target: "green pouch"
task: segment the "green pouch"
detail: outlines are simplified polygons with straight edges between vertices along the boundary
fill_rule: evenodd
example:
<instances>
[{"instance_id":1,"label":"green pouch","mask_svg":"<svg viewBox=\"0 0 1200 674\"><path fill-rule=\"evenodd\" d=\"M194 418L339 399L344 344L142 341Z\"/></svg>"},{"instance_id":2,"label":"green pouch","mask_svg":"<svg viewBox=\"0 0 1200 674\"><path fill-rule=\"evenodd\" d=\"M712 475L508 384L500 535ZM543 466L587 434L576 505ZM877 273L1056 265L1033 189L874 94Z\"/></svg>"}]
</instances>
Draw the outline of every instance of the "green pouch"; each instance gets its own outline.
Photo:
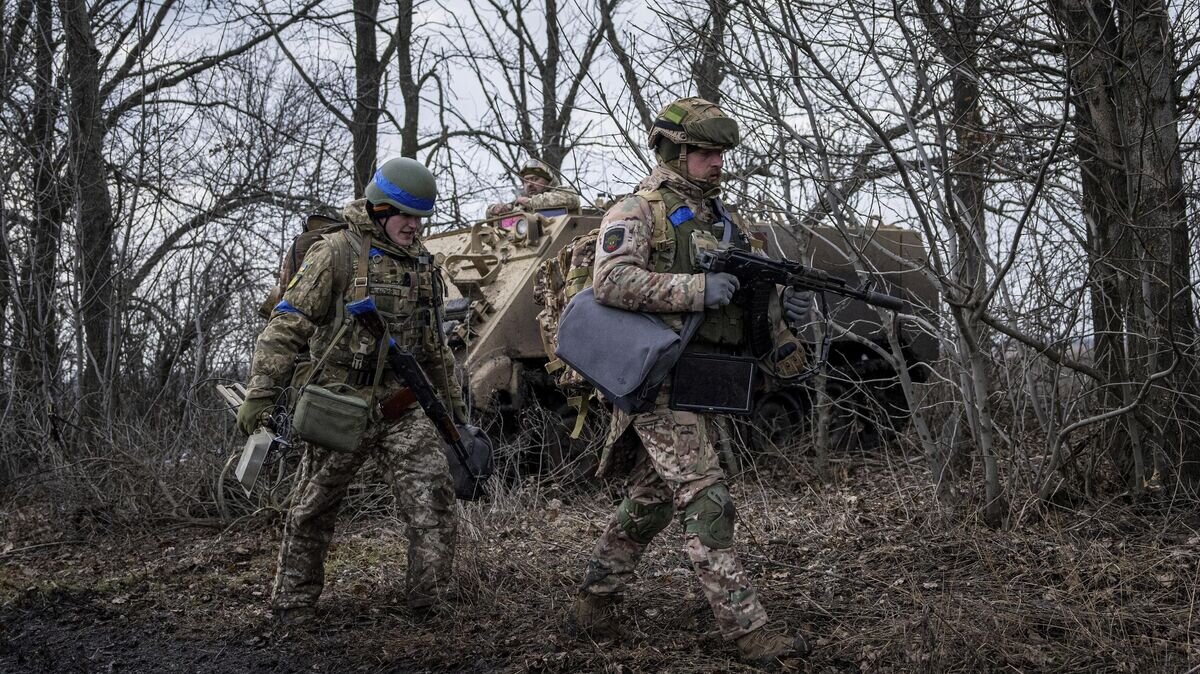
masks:
<instances>
[{"instance_id":1,"label":"green pouch","mask_svg":"<svg viewBox=\"0 0 1200 674\"><path fill-rule=\"evenodd\" d=\"M296 407L293 420L293 429L304 440L335 451L354 451L361 441L370 417L369 404L353 394L340 394L320 386L308 385L302 389Z\"/></svg>"}]
</instances>

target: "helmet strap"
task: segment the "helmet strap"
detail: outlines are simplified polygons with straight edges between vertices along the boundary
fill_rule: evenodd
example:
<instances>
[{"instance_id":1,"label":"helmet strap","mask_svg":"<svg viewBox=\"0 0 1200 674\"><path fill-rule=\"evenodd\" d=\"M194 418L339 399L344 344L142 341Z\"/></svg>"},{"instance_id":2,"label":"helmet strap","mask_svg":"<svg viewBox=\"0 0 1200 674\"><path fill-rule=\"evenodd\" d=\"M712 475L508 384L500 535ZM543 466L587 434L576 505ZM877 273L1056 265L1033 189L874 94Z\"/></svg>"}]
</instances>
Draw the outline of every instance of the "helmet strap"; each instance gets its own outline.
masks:
<instances>
[{"instance_id":1,"label":"helmet strap","mask_svg":"<svg viewBox=\"0 0 1200 674\"><path fill-rule=\"evenodd\" d=\"M369 218L381 232L385 234L386 240L386 230L385 223L387 219L402 212L390 204L374 204L368 201L367 208Z\"/></svg>"}]
</instances>

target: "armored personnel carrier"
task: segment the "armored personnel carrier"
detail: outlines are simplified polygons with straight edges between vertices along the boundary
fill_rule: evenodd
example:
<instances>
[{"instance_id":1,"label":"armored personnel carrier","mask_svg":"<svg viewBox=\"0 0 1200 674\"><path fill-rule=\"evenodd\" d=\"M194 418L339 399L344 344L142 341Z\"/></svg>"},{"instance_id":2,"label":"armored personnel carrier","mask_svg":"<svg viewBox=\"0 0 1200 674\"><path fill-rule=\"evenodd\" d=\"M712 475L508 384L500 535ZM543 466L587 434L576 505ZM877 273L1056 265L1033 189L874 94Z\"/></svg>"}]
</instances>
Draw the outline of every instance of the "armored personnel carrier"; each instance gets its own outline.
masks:
<instances>
[{"instance_id":1,"label":"armored personnel carrier","mask_svg":"<svg viewBox=\"0 0 1200 674\"><path fill-rule=\"evenodd\" d=\"M501 465L510 459L543 472L566 472L571 479L590 474L590 454L583 451L588 441L572 437L574 411L545 368L549 361L536 320L540 308L534 301L534 289L540 263L557 255L574 238L599 226L603 212L587 209L582 214L511 214L424 238L425 246L441 260L451 296L447 303L445 327L449 342L468 376L466 385L471 406L500 422L504 434L525 431L531 433L529 445L538 446L535 452L527 447L523 457L502 457Z\"/></svg>"},{"instance_id":2,"label":"armored personnel carrier","mask_svg":"<svg viewBox=\"0 0 1200 674\"><path fill-rule=\"evenodd\" d=\"M908 424L909 408L890 359L881 354L890 354L891 347L883 321L891 319L865 303L828 294L826 298L830 325L824 326L830 334L824 385L832 404L831 445L839 449L875 447ZM904 228L884 226L875 221L871 227L849 231L821 226L802 236L781 228L751 225L750 229L767 242L767 255L798 261L844 280L850 287L860 287L861 269L877 282L872 289L909 300L915 315L934 323L938 290L927 272L927 250L917 232ZM807 426L815 400L812 380L791 384L767 380L757 397L755 414L748 426L759 443L783 446ZM939 353L939 341L916 321L900 321L895 327L904 363L913 382L925 382ZM824 336L812 325L800 335L818 352Z\"/></svg>"},{"instance_id":3,"label":"armored personnel carrier","mask_svg":"<svg viewBox=\"0 0 1200 674\"><path fill-rule=\"evenodd\" d=\"M539 264L554 256L576 237L600 226L601 211L587 211L578 215L515 214L424 238L425 245L442 260L451 294L446 310L449 340L469 376L469 397L474 408L497 413L520 425L519 415L534 402L550 412L569 418L575 412L545 369L548 360L536 319L539 309L533 297ZM873 444L867 410L885 410L893 427L902 425L908 411L893 368L873 347L891 350L877 312L861 302L829 296L829 305L838 323L852 334L832 337L829 349L830 373L825 383L841 412L834 428L840 445ZM914 231L883 226L847 235L833 228L818 228L807 241L771 227L750 227L766 240L768 254L804 262L858 285L857 268L872 268L887 282L874 290L906 297L916 306L932 306L938 295L932 283L918 271L925 261L925 248ZM755 429L755 441L784 445L805 427L812 404L811 380L798 383L764 382L749 428ZM917 382L926 378L925 365L937 357L937 342L914 328L902 328L900 338L907 368ZM564 440L572 421L567 418L554 432L544 436L545 465L553 468L569 460L578 447Z\"/></svg>"}]
</instances>

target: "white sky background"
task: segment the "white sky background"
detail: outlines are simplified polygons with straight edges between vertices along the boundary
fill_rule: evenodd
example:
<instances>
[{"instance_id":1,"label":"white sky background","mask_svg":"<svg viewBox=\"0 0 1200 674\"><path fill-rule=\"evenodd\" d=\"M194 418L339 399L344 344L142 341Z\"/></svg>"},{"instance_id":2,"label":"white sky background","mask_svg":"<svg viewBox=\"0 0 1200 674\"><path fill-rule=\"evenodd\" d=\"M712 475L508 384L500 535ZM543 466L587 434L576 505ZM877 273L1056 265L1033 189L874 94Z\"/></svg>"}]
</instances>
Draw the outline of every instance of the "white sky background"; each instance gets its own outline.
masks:
<instances>
[{"instance_id":1,"label":"white sky background","mask_svg":"<svg viewBox=\"0 0 1200 674\"><path fill-rule=\"evenodd\" d=\"M574 130L589 129L588 137L564 161L563 180L578 189L588 203L599 193L625 193L645 172L635 158L625 150L617 122L598 103L601 97L620 98L619 109L630 109L624 82L606 45L602 44L598 50L587 79L581 89L572 123ZM463 210L466 215L481 213L486 203L511 199L516 183L509 166L503 166L486 152L470 150L466 141L455 145L471 163L474 175L457 177L466 192ZM445 68L451 104L475 127L499 131L491 121L484 119L488 113L486 100L495 96L507 99L508 91L499 73L493 71L488 91L482 88L474 73L460 58ZM440 0L421 3L413 29L449 44L459 39L455 21L474 22L469 3L464 0ZM576 70L577 56L595 19L594 10L583 3L565 2L558 8L564 21L562 32L564 45L559 77L565 87L566 81ZM540 7L535 3L525 17L531 35L544 45L545 27L537 11ZM398 138L381 138L380 159L398 153ZM506 31L480 2L480 11L495 27L491 35L504 42ZM649 12L640 1L633 13L644 16ZM435 111L428 103L422 119L431 119ZM482 37L476 37L475 49L486 51ZM539 92L531 91L533 106L540 105ZM636 139L644 137L645 131L629 129ZM487 30L488 26L470 25L467 30ZM565 96L565 90L559 90L559 101Z\"/></svg>"}]
</instances>

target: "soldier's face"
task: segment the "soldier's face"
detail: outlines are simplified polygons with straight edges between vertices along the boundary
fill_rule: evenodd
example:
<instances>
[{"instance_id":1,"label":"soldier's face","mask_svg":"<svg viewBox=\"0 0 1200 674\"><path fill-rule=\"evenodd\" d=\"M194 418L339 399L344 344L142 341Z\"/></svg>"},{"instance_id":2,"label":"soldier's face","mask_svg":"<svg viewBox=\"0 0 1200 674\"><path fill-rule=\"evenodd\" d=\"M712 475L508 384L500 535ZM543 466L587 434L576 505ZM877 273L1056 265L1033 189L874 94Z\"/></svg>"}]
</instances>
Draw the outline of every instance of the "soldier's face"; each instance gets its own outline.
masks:
<instances>
[{"instance_id":1,"label":"soldier's face","mask_svg":"<svg viewBox=\"0 0 1200 674\"><path fill-rule=\"evenodd\" d=\"M398 246L405 247L412 244L420 230L421 224L421 217L402 213L389 216L383 223L385 231L390 240Z\"/></svg>"},{"instance_id":2,"label":"soldier's face","mask_svg":"<svg viewBox=\"0 0 1200 674\"><path fill-rule=\"evenodd\" d=\"M689 147L686 157L688 176L692 179L714 184L719 183L722 177L723 157L723 150Z\"/></svg>"},{"instance_id":3,"label":"soldier's face","mask_svg":"<svg viewBox=\"0 0 1200 674\"><path fill-rule=\"evenodd\" d=\"M540 194L545 191L549 184L545 178L537 175L527 175L522 177L525 195L530 196Z\"/></svg>"}]
</instances>

